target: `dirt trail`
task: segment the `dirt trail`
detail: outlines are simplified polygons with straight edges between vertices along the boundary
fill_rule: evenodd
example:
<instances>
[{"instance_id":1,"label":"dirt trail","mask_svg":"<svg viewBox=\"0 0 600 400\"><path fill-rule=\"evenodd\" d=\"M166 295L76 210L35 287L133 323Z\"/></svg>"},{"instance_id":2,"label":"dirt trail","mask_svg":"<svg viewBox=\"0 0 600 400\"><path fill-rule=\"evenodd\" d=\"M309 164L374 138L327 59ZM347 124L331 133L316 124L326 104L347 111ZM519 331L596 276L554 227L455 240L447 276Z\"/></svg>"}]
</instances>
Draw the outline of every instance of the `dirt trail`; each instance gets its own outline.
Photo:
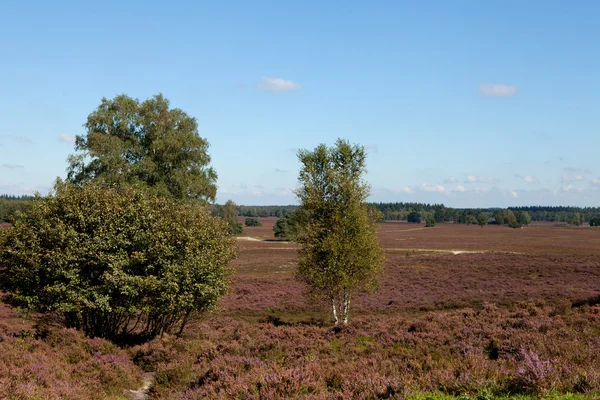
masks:
<instances>
[{"instance_id":1,"label":"dirt trail","mask_svg":"<svg viewBox=\"0 0 600 400\"><path fill-rule=\"evenodd\" d=\"M129 390L127 394L130 400L147 400L149 397L148 392L153 382L154 378L154 373L150 372L147 372L142 375L142 386L136 390Z\"/></svg>"},{"instance_id":2,"label":"dirt trail","mask_svg":"<svg viewBox=\"0 0 600 400\"><path fill-rule=\"evenodd\" d=\"M385 251L403 251L425 253L443 253L456 255L461 254L476 254L491 253L514 254L524 254L524 253L508 251L488 250L462 250L440 249L416 248L384 248Z\"/></svg>"},{"instance_id":3,"label":"dirt trail","mask_svg":"<svg viewBox=\"0 0 600 400\"><path fill-rule=\"evenodd\" d=\"M245 236L241 237L237 237L238 240L255 241L263 241L262 239L258 239L253 237Z\"/></svg>"}]
</instances>

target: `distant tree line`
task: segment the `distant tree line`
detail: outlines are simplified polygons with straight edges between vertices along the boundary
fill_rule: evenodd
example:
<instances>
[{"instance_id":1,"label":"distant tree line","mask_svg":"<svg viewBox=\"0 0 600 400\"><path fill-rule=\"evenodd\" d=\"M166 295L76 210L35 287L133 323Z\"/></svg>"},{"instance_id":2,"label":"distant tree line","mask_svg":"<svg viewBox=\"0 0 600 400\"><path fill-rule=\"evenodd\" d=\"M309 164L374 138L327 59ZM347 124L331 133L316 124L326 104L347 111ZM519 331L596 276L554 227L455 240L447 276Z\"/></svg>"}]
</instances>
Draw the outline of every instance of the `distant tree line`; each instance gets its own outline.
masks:
<instances>
[{"instance_id":1,"label":"distant tree line","mask_svg":"<svg viewBox=\"0 0 600 400\"><path fill-rule=\"evenodd\" d=\"M281 206L245 206L241 205L236 207L239 216L250 217L277 217L279 218L289 214L291 214L297 210L298 206L291 205Z\"/></svg>"},{"instance_id":2,"label":"distant tree line","mask_svg":"<svg viewBox=\"0 0 600 400\"><path fill-rule=\"evenodd\" d=\"M385 220L406 220L410 222L416 222L427 221L428 217L432 216L436 223L448 222L461 223L478 223L483 218L481 214L488 216L490 223L510 224L513 218L509 212L501 217L499 212L511 211L518 223L526 224L531 221L562 222L577 225L588 223L594 218L600 218L600 207L584 207L544 206L520 207L510 207L506 209L494 208L467 208L463 209L447 207L442 204L408 203L398 202L396 203L371 203L370 206L377 208L383 215ZM499 216L498 221L493 216ZM504 222L499 222L500 218Z\"/></svg>"},{"instance_id":3,"label":"distant tree line","mask_svg":"<svg viewBox=\"0 0 600 400\"><path fill-rule=\"evenodd\" d=\"M499 223L493 216L499 211L510 211L515 214L515 218L522 213L527 213L531 219L527 220L522 214L521 224L526 224L531 221L536 222L543 221L547 222L568 223L574 225L581 225L592 222L592 218L600 218L600 207L533 206L527 207L510 207L506 209L494 208L453 208L440 204L414 203L406 202L384 203L368 203L369 208L378 210L381 214L380 221L391 220L400 220L420 223L429 219L431 225L432 219L437 223L448 222L470 224L480 223L482 218L481 214L487 215L490 223ZM235 205L235 211L238 216L255 218L260 217L275 217L279 218L293 214L299 207L295 205L283 205L253 206ZM0 195L0 222L10 222L18 211L28 210L32 196L20 196ZM210 209L213 215L223 216L223 205L213 204ZM509 214L504 223L508 225L512 219Z\"/></svg>"}]
</instances>

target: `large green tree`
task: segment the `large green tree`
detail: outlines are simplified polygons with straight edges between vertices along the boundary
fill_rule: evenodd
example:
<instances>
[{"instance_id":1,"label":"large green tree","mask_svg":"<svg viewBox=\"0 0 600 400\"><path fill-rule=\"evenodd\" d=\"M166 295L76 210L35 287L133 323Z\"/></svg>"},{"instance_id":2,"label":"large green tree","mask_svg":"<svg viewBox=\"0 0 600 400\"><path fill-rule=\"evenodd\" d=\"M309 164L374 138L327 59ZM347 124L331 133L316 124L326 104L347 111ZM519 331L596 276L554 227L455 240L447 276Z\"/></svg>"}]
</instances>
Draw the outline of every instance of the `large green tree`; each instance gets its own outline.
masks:
<instances>
[{"instance_id":1,"label":"large green tree","mask_svg":"<svg viewBox=\"0 0 600 400\"><path fill-rule=\"evenodd\" d=\"M382 249L377 240L375 219L376 215L369 211L366 202L369 192L369 186L361 179L366 170L366 155L364 147L339 139L334 146L329 148L322 143L312 151L304 150L299 151L298 156L302 165L299 176L299 187L296 192L300 201L301 223L301 233L297 240L300 243L297 278L306 283L318 294L326 297L331 304L334 323L339 323L338 308L343 312L341 318L344 324L348 323L351 295L359 289L371 290L377 287L379 278L382 271L384 258Z\"/></svg>"},{"instance_id":2,"label":"large green tree","mask_svg":"<svg viewBox=\"0 0 600 400\"><path fill-rule=\"evenodd\" d=\"M179 109L169 107L169 101L160 94L142 102L124 95L120 95L111 100L103 98L97 109L89 115L85 124L86 135L77 136L75 144L76 153L69 157L68 180L76 184L83 184L96 180L118 184L143 183L161 195L167 195L179 199L198 200L203 203L214 201L216 193L216 173L209 165L208 142L199 136L197 123L195 119Z\"/></svg>"},{"instance_id":3,"label":"large green tree","mask_svg":"<svg viewBox=\"0 0 600 400\"><path fill-rule=\"evenodd\" d=\"M120 187L97 183L80 186L58 183L54 193L46 198L35 198L29 212L21 215L10 229L0 230L0 289L6 293L4 300L12 305L43 313L53 313L62 316L67 326L83 330L88 335L113 339L134 334L148 339L178 327L182 331L191 313L212 309L226 289L227 264L235 257L235 240L229 233L227 224L219 218L210 216L206 207L154 194L146 189L130 185Z\"/></svg>"}]
</instances>

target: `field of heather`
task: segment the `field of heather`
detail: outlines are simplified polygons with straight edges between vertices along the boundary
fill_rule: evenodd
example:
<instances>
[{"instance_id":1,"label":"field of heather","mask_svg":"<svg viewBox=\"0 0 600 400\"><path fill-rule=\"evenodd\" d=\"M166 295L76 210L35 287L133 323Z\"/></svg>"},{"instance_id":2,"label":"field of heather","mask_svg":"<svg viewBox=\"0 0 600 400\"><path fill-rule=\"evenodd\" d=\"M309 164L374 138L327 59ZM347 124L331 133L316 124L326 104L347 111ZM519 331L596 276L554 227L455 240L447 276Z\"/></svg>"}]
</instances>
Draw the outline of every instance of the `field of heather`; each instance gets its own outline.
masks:
<instances>
[{"instance_id":1,"label":"field of heather","mask_svg":"<svg viewBox=\"0 0 600 400\"><path fill-rule=\"evenodd\" d=\"M372 295L359 294L354 298L349 327L333 328L326 304L306 296L306 288L294 280L296 246L292 243L274 241L272 228L275 218L264 218L262 227L247 228L239 241L239 257L233 264L230 293L222 299L219 310L194 320L181 336L165 336L143 345L121 348L102 340L84 338L80 333L49 323L41 324L35 316L23 315L5 306L0 307L0 397L11 399L41 399L136 398L130 391L142 387L143 376L154 377L147 396L152 399L241 398L370 399L383 398L446 399L541 398L599 399L600 391L600 230L592 228L571 228L542 225L515 229L499 226L442 225L431 228L398 222L380 224L379 238L386 251L387 262L380 289Z\"/></svg>"}]
</instances>

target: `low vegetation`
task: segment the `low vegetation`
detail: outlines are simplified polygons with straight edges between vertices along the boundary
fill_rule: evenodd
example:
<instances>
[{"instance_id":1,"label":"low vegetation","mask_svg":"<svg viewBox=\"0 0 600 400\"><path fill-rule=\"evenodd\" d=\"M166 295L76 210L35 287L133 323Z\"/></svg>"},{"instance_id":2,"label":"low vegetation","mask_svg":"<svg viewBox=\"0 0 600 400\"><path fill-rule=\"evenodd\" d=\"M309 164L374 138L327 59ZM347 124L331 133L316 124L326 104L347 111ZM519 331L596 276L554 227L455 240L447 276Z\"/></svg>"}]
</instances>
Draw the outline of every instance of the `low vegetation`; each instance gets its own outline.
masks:
<instances>
[{"instance_id":1,"label":"low vegetation","mask_svg":"<svg viewBox=\"0 0 600 400\"><path fill-rule=\"evenodd\" d=\"M250 227L257 227L262 226L262 224L257 218L253 218L247 217L249 218L245 218L245 226Z\"/></svg>"}]
</instances>

